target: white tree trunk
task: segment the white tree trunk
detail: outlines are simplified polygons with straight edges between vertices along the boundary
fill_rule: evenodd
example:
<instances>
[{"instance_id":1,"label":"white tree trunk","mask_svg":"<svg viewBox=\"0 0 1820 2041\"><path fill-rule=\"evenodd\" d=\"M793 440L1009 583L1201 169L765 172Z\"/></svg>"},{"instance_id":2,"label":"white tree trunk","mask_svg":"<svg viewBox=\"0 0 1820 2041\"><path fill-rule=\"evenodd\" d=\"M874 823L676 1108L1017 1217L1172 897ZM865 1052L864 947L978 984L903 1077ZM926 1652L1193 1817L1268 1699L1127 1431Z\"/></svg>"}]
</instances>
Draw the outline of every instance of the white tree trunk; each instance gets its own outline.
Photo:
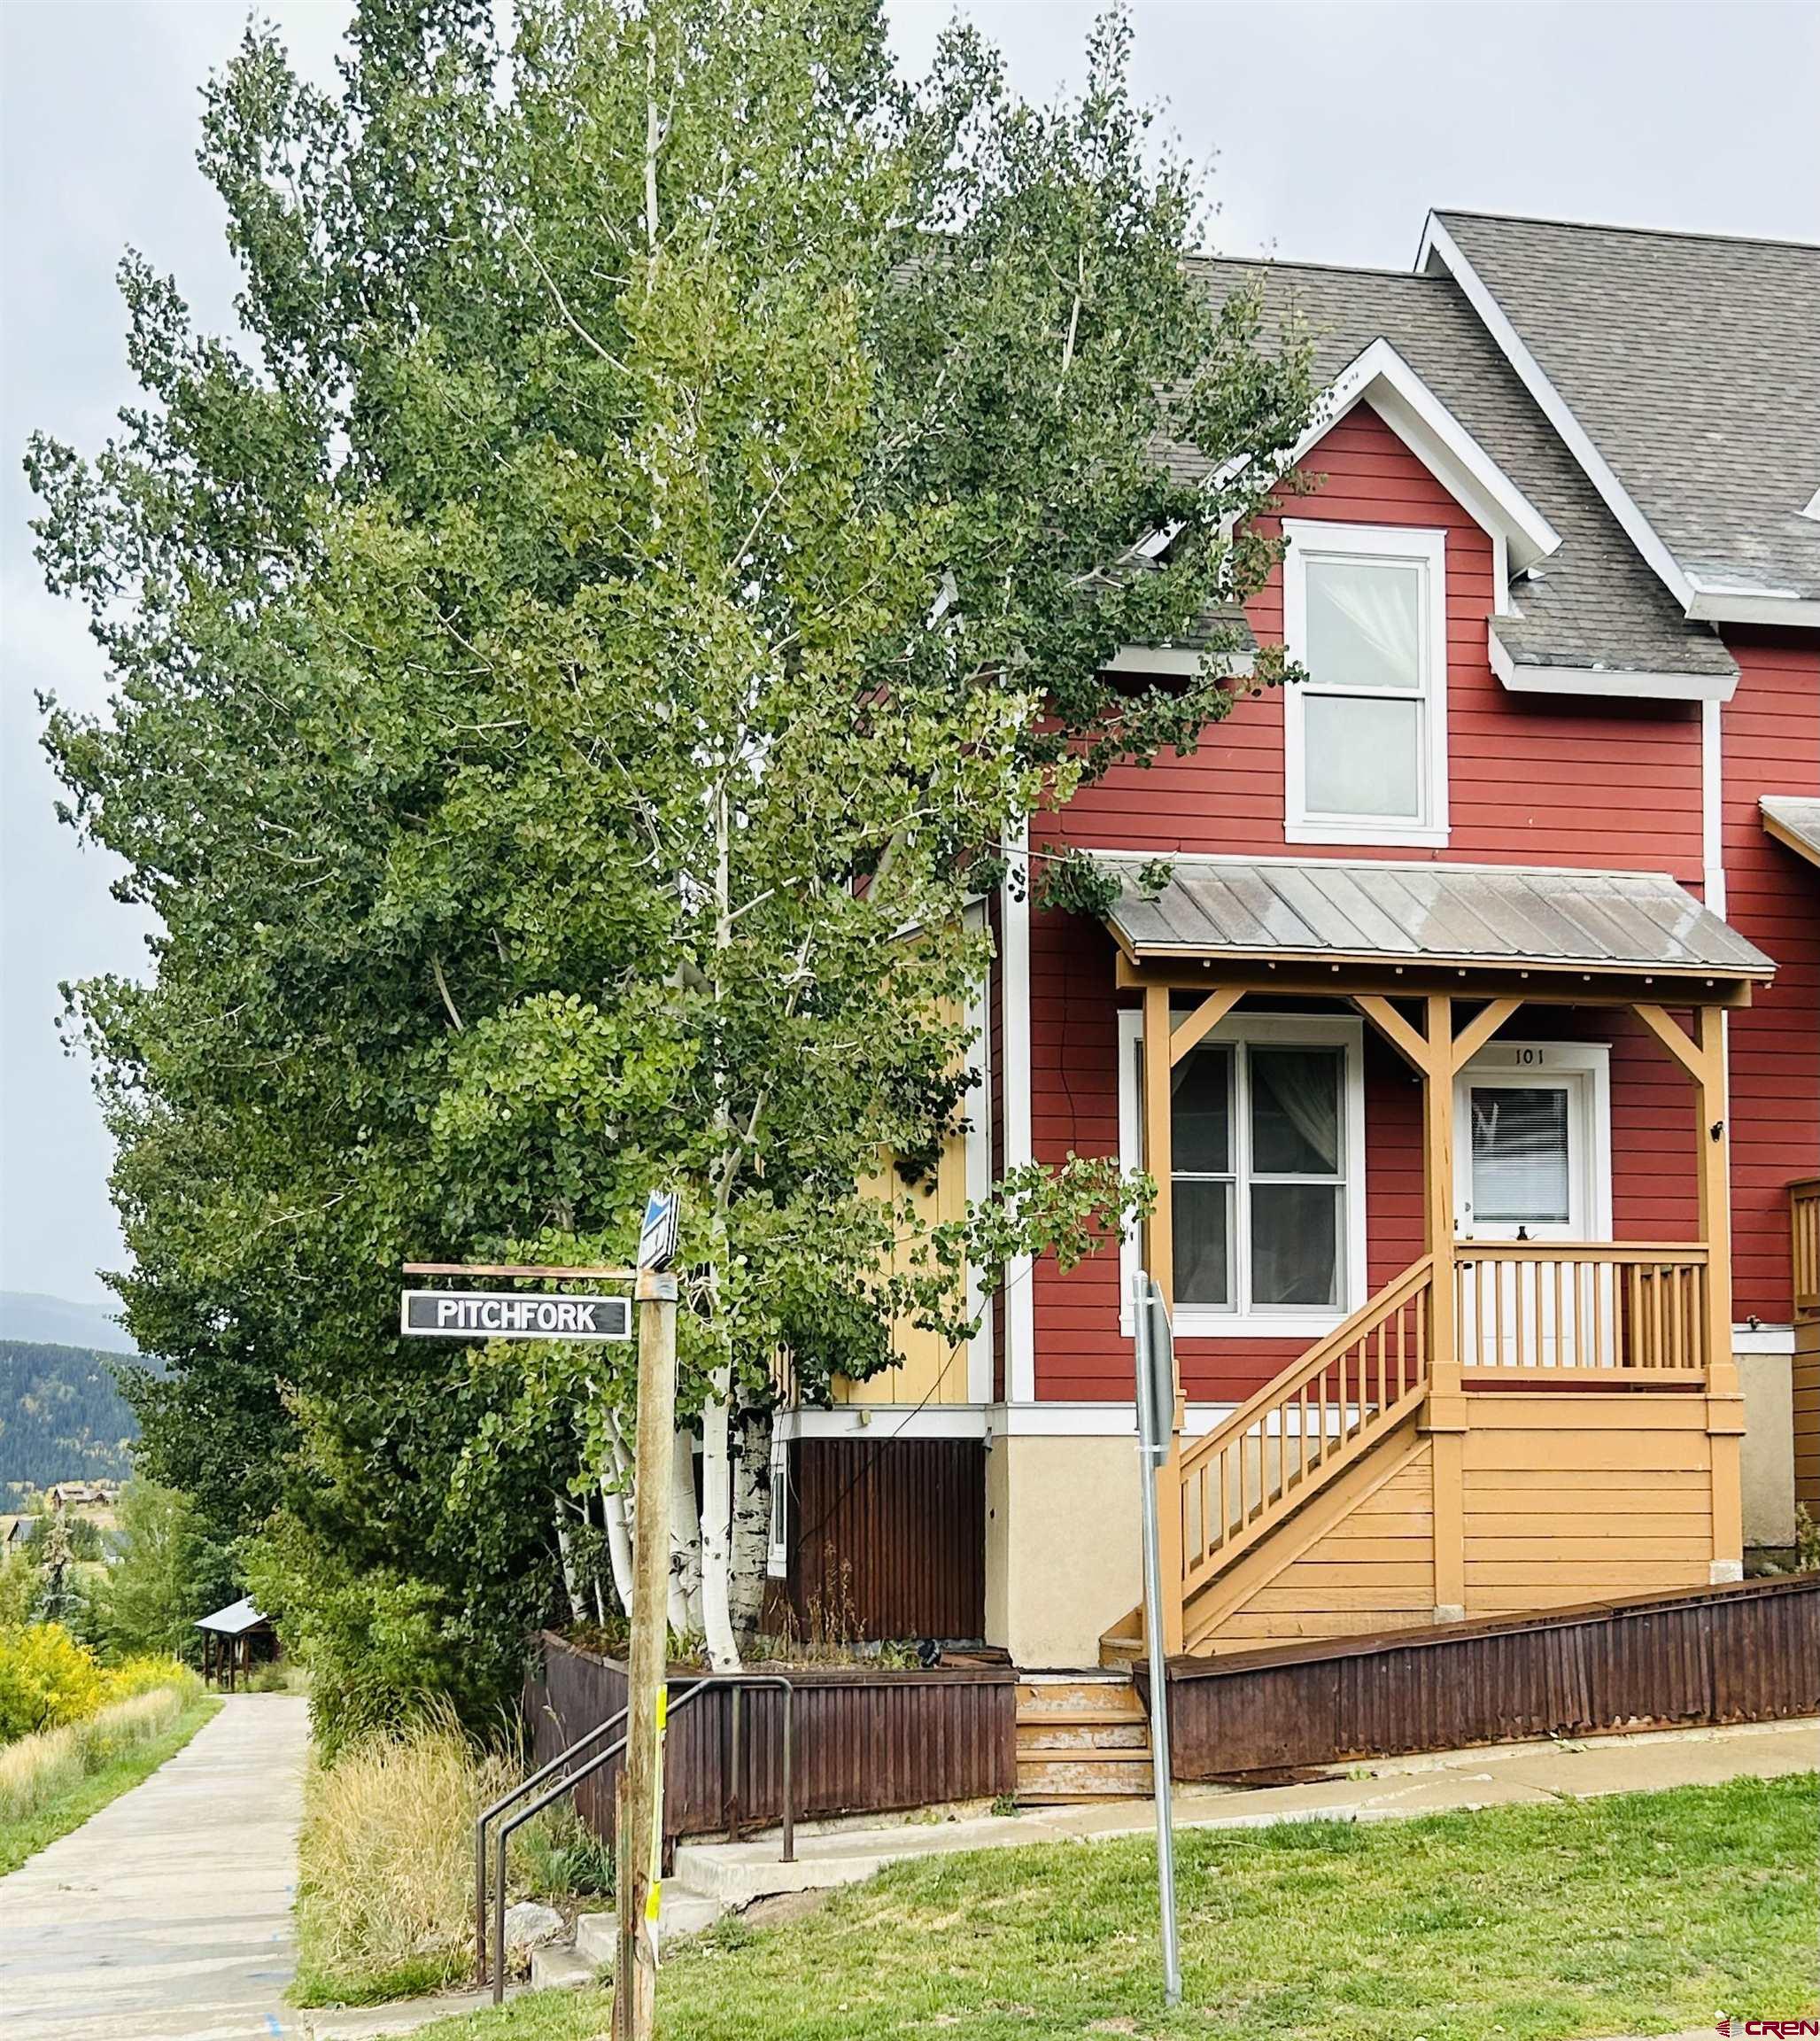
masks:
<instances>
[{"instance_id":1,"label":"white tree trunk","mask_svg":"<svg viewBox=\"0 0 1820 2041\"><path fill-rule=\"evenodd\" d=\"M701 1525L694 1484L693 1433L679 1430L674 1437L672 1465L672 1506L670 1626L678 1635L695 1636L701 1634L703 1626L701 1580Z\"/></svg>"},{"instance_id":2,"label":"white tree trunk","mask_svg":"<svg viewBox=\"0 0 1820 2041\"><path fill-rule=\"evenodd\" d=\"M631 1463L616 1419L612 1421L611 1472L601 1477L601 1494L615 1588L622 1610L630 1615L633 1595Z\"/></svg>"},{"instance_id":3,"label":"white tree trunk","mask_svg":"<svg viewBox=\"0 0 1820 2041\"><path fill-rule=\"evenodd\" d=\"M730 1614L736 1638L747 1641L758 1635L765 1591L771 1517L770 1466L772 1419L768 1413L747 1414L739 1428L739 1449L733 1463L733 1493L730 1572Z\"/></svg>"},{"instance_id":4,"label":"white tree trunk","mask_svg":"<svg viewBox=\"0 0 1820 2041\"><path fill-rule=\"evenodd\" d=\"M731 1368L716 1370L709 1400L703 1410L702 1497L701 1513L701 1593L704 1632L711 1670L739 1671L741 1661L730 1613L732 1472L729 1450Z\"/></svg>"},{"instance_id":5,"label":"white tree trunk","mask_svg":"<svg viewBox=\"0 0 1820 2041\"><path fill-rule=\"evenodd\" d=\"M585 1620L585 1614L574 1562L570 1540L565 1520L565 1510L570 1506L559 1495L555 1502L555 1528L563 1580L572 1622L578 1626Z\"/></svg>"}]
</instances>

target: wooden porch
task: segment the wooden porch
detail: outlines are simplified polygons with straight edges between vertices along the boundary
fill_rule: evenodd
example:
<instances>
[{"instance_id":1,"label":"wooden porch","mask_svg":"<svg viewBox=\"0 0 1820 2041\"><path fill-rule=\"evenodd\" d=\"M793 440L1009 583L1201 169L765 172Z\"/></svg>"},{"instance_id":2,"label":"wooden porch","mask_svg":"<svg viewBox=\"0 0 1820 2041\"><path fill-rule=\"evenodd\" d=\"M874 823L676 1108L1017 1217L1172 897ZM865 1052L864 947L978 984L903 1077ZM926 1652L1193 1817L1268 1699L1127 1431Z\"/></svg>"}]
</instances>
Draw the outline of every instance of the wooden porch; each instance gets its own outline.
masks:
<instances>
[{"instance_id":1,"label":"wooden porch","mask_svg":"<svg viewBox=\"0 0 1820 2041\"><path fill-rule=\"evenodd\" d=\"M1244 998L1346 1000L1390 1044L1421 1082L1424 1253L1208 1434L1184 1439L1179 1381L1173 1449L1158 1473L1166 1651L1201 1655L1585 1602L1602 1594L1709 1585L1742 1577L1739 1451L1744 1414L1731 1343L1724 1013L1750 997L1740 974L1568 972L1530 966L1442 970L1345 960L1318 970L1224 958L1155 959L1122 950L1118 982L1143 1003L1142 1124L1145 1166L1158 1189L1144 1245L1146 1264L1173 1306L1172 1071ZM1552 1003L1628 1009L1692 1089L1698 1238L1676 1242L1461 1240L1454 1227L1455 1079L1521 1009ZM1108 1661L1131 1657L1142 1638L1135 1611L1103 1640Z\"/></svg>"}]
</instances>

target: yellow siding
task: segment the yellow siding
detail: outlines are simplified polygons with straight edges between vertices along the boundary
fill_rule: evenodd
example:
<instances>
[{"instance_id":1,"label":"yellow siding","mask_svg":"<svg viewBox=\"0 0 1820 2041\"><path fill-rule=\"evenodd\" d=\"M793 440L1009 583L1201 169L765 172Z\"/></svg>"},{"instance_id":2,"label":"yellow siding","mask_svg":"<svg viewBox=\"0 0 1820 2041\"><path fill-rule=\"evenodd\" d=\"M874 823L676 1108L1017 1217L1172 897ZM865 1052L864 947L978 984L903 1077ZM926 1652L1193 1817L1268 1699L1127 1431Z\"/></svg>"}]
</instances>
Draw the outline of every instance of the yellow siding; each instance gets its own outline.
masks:
<instances>
[{"instance_id":1,"label":"yellow siding","mask_svg":"<svg viewBox=\"0 0 1820 2041\"><path fill-rule=\"evenodd\" d=\"M915 1408L924 1404L964 1403L968 1401L968 1353L965 1346L950 1349L938 1336L900 1319L893 1324L893 1343L903 1362L861 1383L837 1377L832 1389L835 1404ZM956 1130L946 1141L933 1181L911 1189L925 1225L941 1224L962 1219L966 1207L966 1136ZM910 1188L889 1164L872 1179L868 1190L880 1197L900 1199ZM909 1261L893 1259L892 1273L908 1272Z\"/></svg>"}]
</instances>

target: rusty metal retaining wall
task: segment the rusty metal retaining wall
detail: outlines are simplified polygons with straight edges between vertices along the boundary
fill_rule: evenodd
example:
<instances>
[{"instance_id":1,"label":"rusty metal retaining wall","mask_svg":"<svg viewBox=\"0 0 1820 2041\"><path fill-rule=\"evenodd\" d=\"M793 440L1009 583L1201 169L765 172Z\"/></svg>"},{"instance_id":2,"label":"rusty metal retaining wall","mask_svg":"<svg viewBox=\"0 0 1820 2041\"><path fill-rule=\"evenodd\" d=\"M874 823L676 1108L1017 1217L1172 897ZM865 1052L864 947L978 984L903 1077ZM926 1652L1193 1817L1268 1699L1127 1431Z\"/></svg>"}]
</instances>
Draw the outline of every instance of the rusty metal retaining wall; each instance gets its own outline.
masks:
<instances>
[{"instance_id":1,"label":"rusty metal retaining wall","mask_svg":"<svg viewBox=\"0 0 1820 2041\"><path fill-rule=\"evenodd\" d=\"M1017 1676L1011 1668L939 1668L930 1672L833 1667L794 1670L794 1812L798 1820L914 1807L930 1803L997 1797L1015 1790ZM724 1833L734 1823L775 1822L781 1812L782 1695L770 1688L744 1693L740 1777L732 1776L732 1695L712 1688L674 1714L667 1734L664 1831L669 1838ZM625 1705L625 1668L546 1634L524 1698L538 1764ZM602 1837L611 1834L616 1761L577 1787L576 1802L584 1821ZM680 1669L670 1675L676 1688L691 1677Z\"/></svg>"},{"instance_id":2,"label":"rusty metal retaining wall","mask_svg":"<svg viewBox=\"0 0 1820 2041\"><path fill-rule=\"evenodd\" d=\"M1723 1724L1820 1713L1820 1575L1804 1575L1579 1606L1533 1616L1488 1619L1171 1662L1169 1675L1173 1770L1185 1781L1533 1737L1657 1725Z\"/></svg>"}]
</instances>

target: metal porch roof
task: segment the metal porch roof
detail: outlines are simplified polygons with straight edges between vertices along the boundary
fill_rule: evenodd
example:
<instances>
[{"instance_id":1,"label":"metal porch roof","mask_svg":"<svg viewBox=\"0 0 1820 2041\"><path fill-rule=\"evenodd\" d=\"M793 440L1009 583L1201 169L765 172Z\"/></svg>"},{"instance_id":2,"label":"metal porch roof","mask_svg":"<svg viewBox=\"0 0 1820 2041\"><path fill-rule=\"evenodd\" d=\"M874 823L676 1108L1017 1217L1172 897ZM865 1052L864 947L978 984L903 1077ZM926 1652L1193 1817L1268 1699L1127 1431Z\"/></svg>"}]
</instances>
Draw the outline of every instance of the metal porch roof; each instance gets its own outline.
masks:
<instances>
[{"instance_id":1,"label":"metal porch roof","mask_svg":"<svg viewBox=\"0 0 1820 2041\"><path fill-rule=\"evenodd\" d=\"M1820 798L1785 795L1763 795L1759 803L1767 832L1813 863L1820 865Z\"/></svg>"},{"instance_id":2,"label":"metal porch roof","mask_svg":"<svg viewBox=\"0 0 1820 2041\"><path fill-rule=\"evenodd\" d=\"M1098 860L1122 876L1125 890L1106 918L1118 942L1136 960L1224 956L1266 961L1362 962L1706 975L1736 981L1769 977L1776 966L1768 958L1666 873L1311 858L1238 858L1184 855L1167 859L1173 876L1159 894L1146 896L1139 873L1153 858L1120 855Z\"/></svg>"}]
</instances>

